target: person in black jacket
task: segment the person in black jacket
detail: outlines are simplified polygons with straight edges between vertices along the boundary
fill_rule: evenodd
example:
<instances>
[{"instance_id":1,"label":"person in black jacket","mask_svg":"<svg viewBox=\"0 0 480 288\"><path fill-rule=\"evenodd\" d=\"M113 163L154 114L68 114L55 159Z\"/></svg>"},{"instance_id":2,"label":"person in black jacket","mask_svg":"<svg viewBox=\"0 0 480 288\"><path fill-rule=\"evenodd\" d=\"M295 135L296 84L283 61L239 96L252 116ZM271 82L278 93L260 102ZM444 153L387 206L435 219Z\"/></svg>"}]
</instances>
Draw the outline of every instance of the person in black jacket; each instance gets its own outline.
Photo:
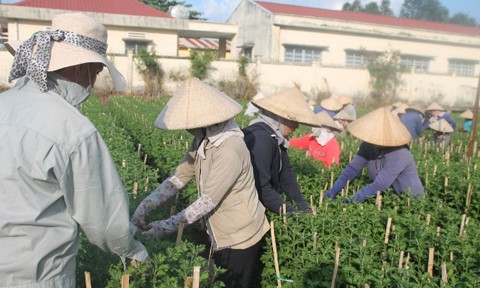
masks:
<instances>
[{"instance_id":1,"label":"person in black jacket","mask_svg":"<svg viewBox=\"0 0 480 288\"><path fill-rule=\"evenodd\" d=\"M258 117L250 122L249 126L243 129L246 144L250 152L253 166L256 185L260 200L267 209L278 214L285 202L280 193L284 192L292 204L286 204L287 212L311 212L308 201L304 198L291 166L287 150L289 146L288 136L302 123L311 126L320 126L319 121L309 107L302 93L296 86L278 94L252 101L252 104L260 109Z\"/></svg>"}]
</instances>

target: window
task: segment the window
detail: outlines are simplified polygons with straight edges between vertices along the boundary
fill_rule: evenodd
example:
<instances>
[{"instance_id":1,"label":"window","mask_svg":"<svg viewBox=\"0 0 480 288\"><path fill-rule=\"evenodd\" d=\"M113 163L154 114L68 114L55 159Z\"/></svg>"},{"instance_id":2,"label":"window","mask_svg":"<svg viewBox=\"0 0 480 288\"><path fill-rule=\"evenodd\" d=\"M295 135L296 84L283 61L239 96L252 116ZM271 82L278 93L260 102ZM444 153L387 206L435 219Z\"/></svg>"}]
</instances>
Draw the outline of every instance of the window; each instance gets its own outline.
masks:
<instances>
[{"instance_id":1,"label":"window","mask_svg":"<svg viewBox=\"0 0 480 288\"><path fill-rule=\"evenodd\" d=\"M138 54L139 50L139 49L144 48L148 51L148 44L149 42L134 40L124 40L125 44L125 53L127 53L127 51L131 49L133 52L133 54Z\"/></svg>"},{"instance_id":2,"label":"window","mask_svg":"<svg viewBox=\"0 0 480 288\"><path fill-rule=\"evenodd\" d=\"M317 61L321 62L321 53L324 48L322 47L315 47L297 46L285 45L285 62L310 64L313 61Z\"/></svg>"},{"instance_id":3,"label":"window","mask_svg":"<svg viewBox=\"0 0 480 288\"><path fill-rule=\"evenodd\" d=\"M365 53L362 51L355 51L351 50L346 52L347 53L346 66L348 67L355 68L359 68L364 67L367 63L367 59Z\"/></svg>"},{"instance_id":4,"label":"window","mask_svg":"<svg viewBox=\"0 0 480 288\"><path fill-rule=\"evenodd\" d=\"M456 59L450 59L449 62L449 73L454 73L455 75L464 76L474 76L474 71L475 65L477 61L470 60Z\"/></svg>"},{"instance_id":5,"label":"window","mask_svg":"<svg viewBox=\"0 0 480 288\"><path fill-rule=\"evenodd\" d=\"M6 49L5 48L4 43L7 42L8 38L8 32L6 27L2 27L0 24L0 50Z\"/></svg>"},{"instance_id":6,"label":"window","mask_svg":"<svg viewBox=\"0 0 480 288\"><path fill-rule=\"evenodd\" d=\"M409 71L422 72L428 72L429 70L429 62L431 58L427 57L420 56L402 55L401 58L401 65L406 69Z\"/></svg>"}]
</instances>

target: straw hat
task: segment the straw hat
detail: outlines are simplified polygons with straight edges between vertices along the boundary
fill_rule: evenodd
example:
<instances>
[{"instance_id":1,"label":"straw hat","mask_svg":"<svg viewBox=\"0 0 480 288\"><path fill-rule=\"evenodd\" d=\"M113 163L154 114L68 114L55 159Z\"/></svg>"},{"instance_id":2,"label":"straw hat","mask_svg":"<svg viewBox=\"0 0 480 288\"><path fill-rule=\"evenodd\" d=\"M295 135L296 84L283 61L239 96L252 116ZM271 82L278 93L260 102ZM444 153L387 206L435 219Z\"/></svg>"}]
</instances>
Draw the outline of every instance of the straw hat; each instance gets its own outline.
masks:
<instances>
[{"instance_id":1,"label":"straw hat","mask_svg":"<svg viewBox=\"0 0 480 288\"><path fill-rule=\"evenodd\" d=\"M166 130L194 129L195 128L207 127L231 119L241 112L242 106L232 99L215 88L199 80L198 78L190 77L184 84L177 89L173 96L168 102L157 118L155 124L158 128Z\"/></svg>"},{"instance_id":2,"label":"straw hat","mask_svg":"<svg viewBox=\"0 0 480 288\"><path fill-rule=\"evenodd\" d=\"M408 104L404 103L401 103L396 106L395 107L394 112L398 114L403 114L405 113L407 108L409 108Z\"/></svg>"},{"instance_id":3,"label":"straw hat","mask_svg":"<svg viewBox=\"0 0 480 288\"><path fill-rule=\"evenodd\" d=\"M122 75L107 58L106 55L102 55L92 50L63 42L51 40L51 52L49 61L47 71L55 71L63 68L85 63L103 63L108 69L112 78L115 87L117 91L121 91L125 89L126 85L126 81ZM61 30L66 32L70 32L93 39L104 45L107 45L107 30L102 24L82 13L66 13L64 14L59 14L53 17L50 31ZM17 50L24 41L10 41L4 44L8 51L14 56Z\"/></svg>"},{"instance_id":4,"label":"straw hat","mask_svg":"<svg viewBox=\"0 0 480 288\"><path fill-rule=\"evenodd\" d=\"M397 107L401 105L402 105L406 104L401 101L398 101L394 103L390 106Z\"/></svg>"},{"instance_id":5,"label":"straw hat","mask_svg":"<svg viewBox=\"0 0 480 288\"><path fill-rule=\"evenodd\" d=\"M412 105L408 106L404 109L407 110L413 110L423 115L424 116L425 116L425 112L423 108L419 105L417 104Z\"/></svg>"},{"instance_id":6,"label":"straw hat","mask_svg":"<svg viewBox=\"0 0 480 288\"><path fill-rule=\"evenodd\" d=\"M353 103L353 99L350 97L344 95L340 95L336 94L332 96L335 99L343 105L351 104Z\"/></svg>"},{"instance_id":7,"label":"straw hat","mask_svg":"<svg viewBox=\"0 0 480 288\"><path fill-rule=\"evenodd\" d=\"M354 108L349 106L346 106L336 114L334 115L333 119L337 120L341 120L352 121L356 120L356 112Z\"/></svg>"},{"instance_id":8,"label":"straw hat","mask_svg":"<svg viewBox=\"0 0 480 288\"><path fill-rule=\"evenodd\" d=\"M329 97L329 98L322 100L320 104L324 109L331 111L337 111L341 109L342 109L343 105L336 99L332 97Z\"/></svg>"},{"instance_id":9,"label":"straw hat","mask_svg":"<svg viewBox=\"0 0 480 288\"><path fill-rule=\"evenodd\" d=\"M445 111L445 109L436 102L434 102L430 104L425 110L426 111Z\"/></svg>"},{"instance_id":10,"label":"straw hat","mask_svg":"<svg viewBox=\"0 0 480 288\"><path fill-rule=\"evenodd\" d=\"M351 134L363 141L376 145L392 147L397 146L401 146L408 143L411 139L411 136L406 127L400 122L399 118L394 116L391 112L388 107L383 107L373 111L349 124L347 127Z\"/></svg>"},{"instance_id":11,"label":"straw hat","mask_svg":"<svg viewBox=\"0 0 480 288\"><path fill-rule=\"evenodd\" d=\"M257 100L253 100L251 103L260 108L286 119L311 126L321 126L313 111L311 110L302 93L295 85L294 87L273 95Z\"/></svg>"},{"instance_id":12,"label":"straw hat","mask_svg":"<svg viewBox=\"0 0 480 288\"><path fill-rule=\"evenodd\" d=\"M340 128L337 124L328 113L327 111L323 110L315 115L319 122L323 127L326 127L331 128L337 130L343 130L343 126L341 127Z\"/></svg>"},{"instance_id":13,"label":"straw hat","mask_svg":"<svg viewBox=\"0 0 480 288\"><path fill-rule=\"evenodd\" d=\"M473 119L473 112L471 110L467 109L467 110L463 112L463 113L459 115L460 118L467 119Z\"/></svg>"},{"instance_id":14,"label":"straw hat","mask_svg":"<svg viewBox=\"0 0 480 288\"><path fill-rule=\"evenodd\" d=\"M446 120L442 118L442 119L437 120L429 124L429 128L439 132L450 133L454 132L454 130L452 126Z\"/></svg>"}]
</instances>

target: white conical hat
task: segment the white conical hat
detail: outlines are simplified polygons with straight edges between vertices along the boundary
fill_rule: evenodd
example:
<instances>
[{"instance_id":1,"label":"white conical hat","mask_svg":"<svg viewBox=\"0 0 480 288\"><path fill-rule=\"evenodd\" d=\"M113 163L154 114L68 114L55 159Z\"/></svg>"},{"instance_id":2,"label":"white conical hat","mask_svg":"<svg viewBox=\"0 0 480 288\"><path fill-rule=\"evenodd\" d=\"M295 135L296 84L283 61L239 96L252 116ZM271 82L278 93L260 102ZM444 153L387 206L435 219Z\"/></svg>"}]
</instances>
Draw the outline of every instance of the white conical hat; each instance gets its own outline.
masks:
<instances>
[{"instance_id":1,"label":"white conical hat","mask_svg":"<svg viewBox=\"0 0 480 288\"><path fill-rule=\"evenodd\" d=\"M446 120L442 118L442 119L437 120L429 124L429 128L439 132L450 133L454 132L454 130L452 126Z\"/></svg>"},{"instance_id":2,"label":"white conical hat","mask_svg":"<svg viewBox=\"0 0 480 288\"><path fill-rule=\"evenodd\" d=\"M463 112L463 113L459 115L460 118L467 119L473 119L473 112L471 110L467 109L467 110Z\"/></svg>"},{"instance_id":3,"label":"white conical hat","mask_svg":"<svg viewBox=\"0 0 480 288\"><path fill-rule=\"evenodd\" d=\"M159 128L166 130L192 129L197 128L206 127L229 120L241 112L242 106L233 99L211 86L194 77L190 77L184 84L177 89L173 96L168 102L155 121L155 125Z\"/></svg>"},{"instance_id":4,"label":"white conical hat","mask_svg":"<svg viewBox=\"0 0 480 288\"><path fill-rule=\"evenodd\" d=\"M301 91L295 86L294 87L273 95L257 100L253 100L251 103L260 108L286 119L296 122L316 127L321 126L313 111L310 108Z\"/></svg>"},{"instance_id":5,"label":"white conical hat","mask_svg":"<svg viewBox=\"0 0 480 288\"><path fill-rule=\"evenodd\" d=\"M430 104L425 110L426 111L445 111L445 109L440 105L436 102L434 102Z\"/></svg>"},{"instance_id":6,"label":"white conical hat","mask_svg":"<svg viewBox=\"0 0 480 288\"><path fill-rule=\"evenodd\" d=\"M417 112L422 114L424 117L425 115L424 109L421 106L417 104L412 104L414 105L410 105L404 109L407 110L412 110L417 111Z\"/></svg>"},{"instance_id":7,"label":"white conical hat","mask_svg":"<svg viewBox=\"0 0 480 288\"><path fill-rule=\"evenodd\" d=\"M348 105L346 106L336 114L334 115L333 119L340 120L352 121L356 120L356 112L354 107L350 105Z\"/></svg>"},{"instance_id":8,"label":"white conical hat","mask_svg":"<svg viewBox=\"0 0 480 288\"><path fill-rule=\"evenodd\" d=\"M361 140L375 145L392 147L406 144L411 140L411 136L407 129L397 117L391 113L389 107L383 107L373 111L349 124L347 128L354 136Z\"/></svg>"},{"instance_id":9,"label":"white conical hat","mask_svg":"<svg viewBox=\"0 0 480 288\"><path fill-rule=\"evenodd\" d=\"M332 97L330 97L321 101L320 106L325 109L331 111L337 111L341 109L342 109L343 105L336 99Z\"/></svg>"}]
</instances>

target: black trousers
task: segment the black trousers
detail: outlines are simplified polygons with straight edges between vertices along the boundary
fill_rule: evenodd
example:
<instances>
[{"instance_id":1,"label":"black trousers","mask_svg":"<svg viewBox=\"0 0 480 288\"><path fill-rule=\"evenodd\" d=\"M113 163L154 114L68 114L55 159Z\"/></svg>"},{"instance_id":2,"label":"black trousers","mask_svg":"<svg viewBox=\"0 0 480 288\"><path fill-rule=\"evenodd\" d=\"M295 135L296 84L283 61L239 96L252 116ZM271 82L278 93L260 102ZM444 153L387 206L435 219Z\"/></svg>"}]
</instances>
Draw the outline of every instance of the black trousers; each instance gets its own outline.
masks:
<instances>
[{"instance_id":1,"label":"black trousers","mask_svg":"<svg viewBox=\"0 0 480 288\"><path fill-rule=\"evenodd\" d=\"M219 280L222 280L225 284L227 288L246 288L251 287L250 281L253 279L257 280L258 278L255 272L257 265L261 245L262 241L261 241L246 249L224 249L213 253L213 258L216 265L228 270L225 273L219 276Z\"/></svg>"}]
</instances>

